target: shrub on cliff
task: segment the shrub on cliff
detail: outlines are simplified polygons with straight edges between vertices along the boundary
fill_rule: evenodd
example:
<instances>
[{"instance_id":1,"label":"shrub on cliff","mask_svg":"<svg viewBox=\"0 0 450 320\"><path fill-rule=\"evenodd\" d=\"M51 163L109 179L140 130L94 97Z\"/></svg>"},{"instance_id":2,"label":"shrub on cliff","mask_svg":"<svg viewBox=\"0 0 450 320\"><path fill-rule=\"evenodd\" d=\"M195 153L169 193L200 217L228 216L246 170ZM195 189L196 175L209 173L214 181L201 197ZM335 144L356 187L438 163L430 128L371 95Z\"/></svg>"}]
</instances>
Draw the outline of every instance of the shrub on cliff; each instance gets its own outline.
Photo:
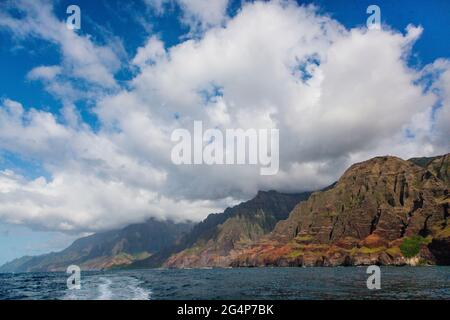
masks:
<instances>
[{"instance_id":1,"label":"shrub on cliff","mask_svg":"<svg viewBox=\"0 0 450 320\"><path fill-rule=\"evenodd\" d=\"M425 242L425 238L424 238L420 236L413 236L411 237L407 237L405 238L400 246L400 249L403 255L407 258L411 258L415 256L419 253L421 245Z\"/></svg>"}]
</instances>

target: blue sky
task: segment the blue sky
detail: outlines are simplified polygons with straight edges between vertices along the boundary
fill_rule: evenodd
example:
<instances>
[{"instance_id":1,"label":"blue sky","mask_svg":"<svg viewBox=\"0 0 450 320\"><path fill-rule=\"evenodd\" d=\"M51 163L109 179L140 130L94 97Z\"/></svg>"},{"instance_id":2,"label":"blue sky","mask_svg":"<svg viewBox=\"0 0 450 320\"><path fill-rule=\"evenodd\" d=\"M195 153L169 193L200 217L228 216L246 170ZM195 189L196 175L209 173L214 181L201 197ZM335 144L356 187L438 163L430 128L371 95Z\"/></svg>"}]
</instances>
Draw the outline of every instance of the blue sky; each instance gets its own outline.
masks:
<instances>
[{"instance_id":1,"label":"blue sky","mask_svg":"<svg viewBox=\"0 0 450 320\"><path fill-rule=\"evenodd\" d=\"M68 121L63 115L64 105L72 105L81 117L81 121L93 135L104 128L93 108L106 96L113 96L122 91L130 90L131 83L142 71L129 63L150 37L157 36L166 50L190 39L202 39L209 29L217 26L208 26L201 30L195 29L186 21L187 11L175 1L163 4L162 13L154 6L139 0L126 2L122 1L98 0L72 1L56 1L51 4L53 15L62 22L67 18L66 9L69 4L78 4L82 13L82 28L77 32L78 36L88 39L98 47L110 47L120 65L111 72L117 85L108 87L98 83L93 85L100 87L91 97L80 95L68 101L48 89L46 82L30 78L29 72L39 66L57 66L63 64L64 56L62 47L58 40L48 40L51 35L39 36L30 31L23 37L0 24L0 99L20 102L25 110L37 109L52 114L57 121L66 126ZM450 58L450 2L444 0L426 1L359 1L345 0L319 1L300 1L299 4L315 4L318 8L318 14L328 15L346 28L364 28L367 17L366 8L372 4L377 4L381 9L382 28L390 28L403 35L408 25L422 26L423 32L413 46L411 53L405 61L411 70L420 70L440 58ZM64 248L78 235L85 230L81 228L67 232L54 226L47 229L32 219L15 225L11 218L3 218L0 213L0 263L25 255L37 254ZM29 154L6 147L0 147L0 171L9 170L29 181L42 177L48 182L52 180L60 162L38 153ZM89 93L93 86L86 77L68 77L63 74L58 81ZM22 14L10 2L0 3L0 11L18 19ZM241 1L232 0L227 6L227 19L232 20L240 11ZM194 209L196 200L224 200L220 196L202 199L196 195L182 194L181 198L192 200ZM344 156L336 156L340 169L353 159L349 152ZM216 202L205 210L222 206L222 202ZM183 111L176 109L177 119ZM439 149L429 149L430 154ZM55 159L59 150L55 147ZM198 22L195 17L188 21ZM332 179L337 173L326 177ZM168 189L179 191L179 187ZM325 178L316 185L326 182ZM144 217L140 214L137 220Z\"/></svg>"}]
</instances>

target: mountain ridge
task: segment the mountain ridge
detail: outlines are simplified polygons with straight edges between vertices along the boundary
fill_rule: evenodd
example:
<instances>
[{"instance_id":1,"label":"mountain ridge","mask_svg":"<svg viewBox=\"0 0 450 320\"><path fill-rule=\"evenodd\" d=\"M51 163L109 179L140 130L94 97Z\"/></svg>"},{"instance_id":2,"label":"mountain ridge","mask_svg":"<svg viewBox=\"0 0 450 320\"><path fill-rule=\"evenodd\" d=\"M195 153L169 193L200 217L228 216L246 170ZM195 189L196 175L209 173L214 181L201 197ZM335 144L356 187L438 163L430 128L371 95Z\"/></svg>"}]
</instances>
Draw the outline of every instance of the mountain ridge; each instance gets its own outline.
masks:
<instances>
[{"instance_id":1,"label":"mountain ridge","mask_svg":"<svg viewBox=\"0 0 450 320\"><path fill-rule=\"evenodd\" d=\"M58 252L53 252L37 256L27 256L10 261L0 267L0 272L27 272L50 271L65 271L68 266L72 264L78 265L85 270L93 270L104 269L127 265L136 260L143 259L178 241L183 234L189 231L192 227L192 223L175 223L169 220L165 221L161 221L154 219L150 219L145 222L129 225L121 229L102 232L93 234L89 236L80 238L74 241L70 246L63 250Z\"/></svg>"},{"instance_id":2,"label":"mountain ridge","mask_svg":"<svg viewBox=\"0 0 450 320\"><path fill-rule=\"evenodd\" d=\"M194 226L190 233L186 234L180 241L181 245L175 245L172 249L135 263L130 267L140 267L138 268L167 266L167 260L174 254L183 255L182 259L195 259L196 253L190 248L194 247L208 251L209 259L213 259L231 250L234 246L234 242L238 240L242 237L250 240L254 240L261 235L265 234L273 229L277 221L286 218L292 208L300 201L307 198L311 192L297 193L298 194L281 193L274 190L267 191L259 191L254 198L232 207L227 208L221 213L210 214L201 222ZM237 218L244 225L234 226L232 224ZM221 266L223 262L217 261L212 265L217 266ZM193 262L186 261L185 266ZM258 216L258 212L263 214ZM214 239L211 243L210 239ZM214 248L210 247L214 244Z\"/></svg>"},{"instance_id":3,"label":"mountain ridge","mask_svg":"<svg viewBox=\"0 0 450 320\"><path fill-rule=\"evenodd\" d=\"M347 169L332 189L313 193L308 200L298 204L290 214L288 219L279 222L273 232L248 248L243 248L231 264L233 266L323 266L376 264L397 265L423 263L428 264L441 263L447 260L450 253L450 247L443 247L449 243L444 235L448 232L448 209L450 201L448 183L440 178L429 167L424 168L412 162L389 156L383 156L354 164ZM448 154L431 160L429 164L437 162L443 164L439 168L448 168ZM413 252L408 251L408 246L414 246Z\"/></svg>"}]
</instances>

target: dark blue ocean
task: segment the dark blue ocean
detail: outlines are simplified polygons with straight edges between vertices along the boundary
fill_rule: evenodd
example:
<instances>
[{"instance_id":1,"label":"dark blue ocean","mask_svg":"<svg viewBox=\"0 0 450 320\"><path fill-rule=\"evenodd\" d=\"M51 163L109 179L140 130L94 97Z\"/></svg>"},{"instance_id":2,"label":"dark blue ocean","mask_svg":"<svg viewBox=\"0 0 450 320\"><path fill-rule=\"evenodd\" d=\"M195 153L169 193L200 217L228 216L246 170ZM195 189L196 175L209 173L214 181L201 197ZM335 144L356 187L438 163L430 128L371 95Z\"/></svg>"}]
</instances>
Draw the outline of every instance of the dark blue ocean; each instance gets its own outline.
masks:
<instances>
[{"instance_id":1,"label":"dark blue ocean","mask_svg":"<svg viewBox=\"0 0 450 320\"><path fill-rule=\"evenodd\" d=\"M0 299L99 299L103 300L116 299L275 299L450 299L450 267L381 267L381 290L368 290L366 284L367 276L365 267L340 267L336 268L249 268L227 269L195 269L183 270L159 269L128 271L81 272L81 290L68 290L66 283L68 275L64 273L38 273L0 274Z\"/></svg>"}]
</instances>

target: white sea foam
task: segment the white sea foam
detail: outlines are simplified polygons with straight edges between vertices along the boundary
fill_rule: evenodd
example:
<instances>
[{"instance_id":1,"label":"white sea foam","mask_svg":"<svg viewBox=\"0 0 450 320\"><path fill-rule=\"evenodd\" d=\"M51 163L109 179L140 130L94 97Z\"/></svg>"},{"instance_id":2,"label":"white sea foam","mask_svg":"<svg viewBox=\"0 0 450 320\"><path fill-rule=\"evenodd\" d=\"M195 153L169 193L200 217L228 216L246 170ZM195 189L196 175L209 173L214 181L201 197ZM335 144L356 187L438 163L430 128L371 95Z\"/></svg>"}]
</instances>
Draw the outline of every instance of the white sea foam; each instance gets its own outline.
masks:
<instances>
[{"instance_id":1,"label":"white sea foam","mask_svg":"<svg viewBox=\"0 0 450 320\"><path fill-rule=\"evenodd\" d=\"M119 275L93 275L85 278L83 282L80 290L67 290L63 298L65 300L149 300L151 296L151 291L146 289L142 285L145 283L134 277Z\"/></svg>"},{"instance_id":2,"label":"white sea foam","mask_svg":"<svg viewBox=\"0 0 450 320\"><path fill-rule=\"evenodd\" d=\"M111 300L113 296L113 293L111 288L112 282L110 279L101 277L103 278L100 278L101 282L98 286L98 290L99 294L97 299L100 300Z\"/></svg>"},{"instance_id":3,"label":"white sea foam","mask_svg":"<svg viewBox=\"0 0 450 320\"><path fill-rule=\"evenodd\" d=\"M151 293L150 291L145 289L140 286L141 284L142 283L135 279L133 280L135 280L133 284L129 286L130 290L133 294L132 300L150 300Z\"/></svg>"}]
</instances>

